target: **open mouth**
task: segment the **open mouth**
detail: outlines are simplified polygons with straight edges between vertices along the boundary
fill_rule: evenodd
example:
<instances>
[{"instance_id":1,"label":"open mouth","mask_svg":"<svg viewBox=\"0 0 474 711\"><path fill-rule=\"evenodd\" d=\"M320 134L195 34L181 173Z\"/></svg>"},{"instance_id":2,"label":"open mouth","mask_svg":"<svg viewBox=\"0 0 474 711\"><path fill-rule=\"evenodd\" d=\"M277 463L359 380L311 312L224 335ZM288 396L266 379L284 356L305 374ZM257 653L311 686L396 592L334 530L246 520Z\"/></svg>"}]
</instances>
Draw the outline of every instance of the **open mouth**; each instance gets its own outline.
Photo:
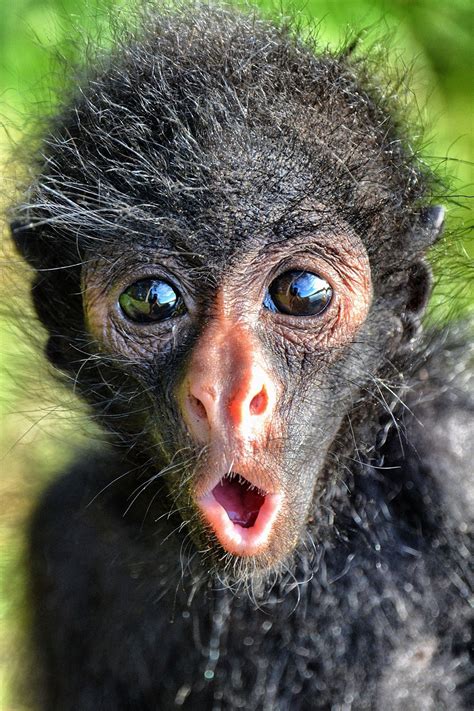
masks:
<instances>
[{"instance_id":1,"label":"open mouth","mask_svg":"<svg viewBox=\"0 0 474 711\"><path fill-rule=\"evenodd\" d=\"M266 546L281 503L281 495L267 492L254 485L243 476L235 472L231 472L220 479L218 483L207 494L200 498L198 502L204 516L213 529L220 543L228 552L238 555L253 555L261 552Z\"/></svg>"}]
</instances>

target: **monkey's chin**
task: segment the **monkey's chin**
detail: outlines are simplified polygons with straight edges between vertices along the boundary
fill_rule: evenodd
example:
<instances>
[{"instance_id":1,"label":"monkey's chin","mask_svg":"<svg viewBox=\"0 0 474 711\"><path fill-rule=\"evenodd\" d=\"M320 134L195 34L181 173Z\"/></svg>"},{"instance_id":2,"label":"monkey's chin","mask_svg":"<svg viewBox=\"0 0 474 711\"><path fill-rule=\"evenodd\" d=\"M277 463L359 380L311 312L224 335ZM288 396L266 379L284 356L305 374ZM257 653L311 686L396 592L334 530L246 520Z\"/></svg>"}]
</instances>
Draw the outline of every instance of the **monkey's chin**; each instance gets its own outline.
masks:
<instances>
[{"instance_id":1,"label":"monkey's chin","mask_svg":"<svg viewBox=\"0 0 474 711\"><path fill-rule=\"evenodd\" d=\"M199 498L197 502L205 521L212 529L222 547L229 553L239 556L246 557L258 555L264 553L268 547L274 525L281 507L283 496L279 493L267 493L259 489L239 475L237 478L224 477L207 493Z\"/></svg>"}]
</instances>

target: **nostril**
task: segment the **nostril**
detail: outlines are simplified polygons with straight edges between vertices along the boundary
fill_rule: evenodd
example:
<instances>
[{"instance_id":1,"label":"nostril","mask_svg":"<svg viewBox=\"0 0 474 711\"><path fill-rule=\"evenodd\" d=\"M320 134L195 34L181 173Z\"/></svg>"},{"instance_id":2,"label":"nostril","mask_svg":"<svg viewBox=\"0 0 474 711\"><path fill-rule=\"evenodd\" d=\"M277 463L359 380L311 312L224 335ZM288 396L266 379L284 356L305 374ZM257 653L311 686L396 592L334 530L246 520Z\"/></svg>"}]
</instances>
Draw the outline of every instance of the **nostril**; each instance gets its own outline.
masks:
<instances>
[{"instance_id":1,"label":"nostril","mask_svg":"<svg viewBox=\"0 0 474 711\"><path fill-rule=\"evenodd\" d=\"M189 402L191 410L199 419L203 419L207 420L207 412L205 407L203 403L196 397L190 393L189 396Z\"/></svg>"},{"instance_id":2,"label":"nostril","mask_svg":"<svg viewBox=\"0 0 474 711\"><path fill-rule=\"evenodd\" d=\"M264 413L267 408L268 402L268 397L267 392L264 385L260 392L256 394L253 398L250 403L250 415L260 415Z\"/></svg>"}]
</instances>

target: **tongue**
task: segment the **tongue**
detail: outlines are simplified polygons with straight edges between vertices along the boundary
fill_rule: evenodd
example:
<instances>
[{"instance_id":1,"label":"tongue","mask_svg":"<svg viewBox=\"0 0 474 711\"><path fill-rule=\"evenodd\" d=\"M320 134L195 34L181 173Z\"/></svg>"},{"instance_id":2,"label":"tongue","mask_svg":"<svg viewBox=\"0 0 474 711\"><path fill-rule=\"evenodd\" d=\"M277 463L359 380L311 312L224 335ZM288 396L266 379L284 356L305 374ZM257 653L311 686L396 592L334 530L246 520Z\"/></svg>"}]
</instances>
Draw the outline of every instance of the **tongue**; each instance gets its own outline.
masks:
<instances>
[{"instance_id":1,"label":"tongue","mask_svg":"<svg viewBox=\"0 0 474 711\"><path fill-rule=\"evenodd\" d=\"M250 483L244 480L224 478L215 486L212 492L216 500L225 510L230 520L235 524L248 529L254 525L265 499L265 494L256 489L251 487Z\"/></svg>"}]
</instances>

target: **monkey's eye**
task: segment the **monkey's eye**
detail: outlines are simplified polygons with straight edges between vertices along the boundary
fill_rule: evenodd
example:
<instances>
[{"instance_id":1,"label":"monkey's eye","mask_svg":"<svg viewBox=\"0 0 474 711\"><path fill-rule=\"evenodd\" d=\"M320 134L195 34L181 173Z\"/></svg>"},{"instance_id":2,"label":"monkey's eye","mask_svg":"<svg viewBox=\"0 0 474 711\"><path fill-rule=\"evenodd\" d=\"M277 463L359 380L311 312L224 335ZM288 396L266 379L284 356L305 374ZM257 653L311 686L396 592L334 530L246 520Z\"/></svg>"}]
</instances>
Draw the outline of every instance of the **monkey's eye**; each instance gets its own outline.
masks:
<instances>
[{"instance_id":1,"label":"monkey's eye","mask_svg":"<svg viewBox=\"0 0 474 711\"><path fill-rule=\"evenodd\" d=\"M331 300L333 291L329 283L323 278L314 273L297 270L292 270L279 275L270 285L264 300L264 306L274 312L296 316L311 316L321 314L327 307Z\"/></svg>"},{"instance_id":2,"label":"monkey's eye","mask_svg":"<svg viewBox=\"0 0 474 711\"><path fill-rule=\"evenodd\" d=\"M127 317L135 322L146 323L162 321L182 314L186 310L184 301L178 291L167 282L157 279L142 279L129 286L119 297L119 303L122 310Z\"/></svg>"}]
</instances>

